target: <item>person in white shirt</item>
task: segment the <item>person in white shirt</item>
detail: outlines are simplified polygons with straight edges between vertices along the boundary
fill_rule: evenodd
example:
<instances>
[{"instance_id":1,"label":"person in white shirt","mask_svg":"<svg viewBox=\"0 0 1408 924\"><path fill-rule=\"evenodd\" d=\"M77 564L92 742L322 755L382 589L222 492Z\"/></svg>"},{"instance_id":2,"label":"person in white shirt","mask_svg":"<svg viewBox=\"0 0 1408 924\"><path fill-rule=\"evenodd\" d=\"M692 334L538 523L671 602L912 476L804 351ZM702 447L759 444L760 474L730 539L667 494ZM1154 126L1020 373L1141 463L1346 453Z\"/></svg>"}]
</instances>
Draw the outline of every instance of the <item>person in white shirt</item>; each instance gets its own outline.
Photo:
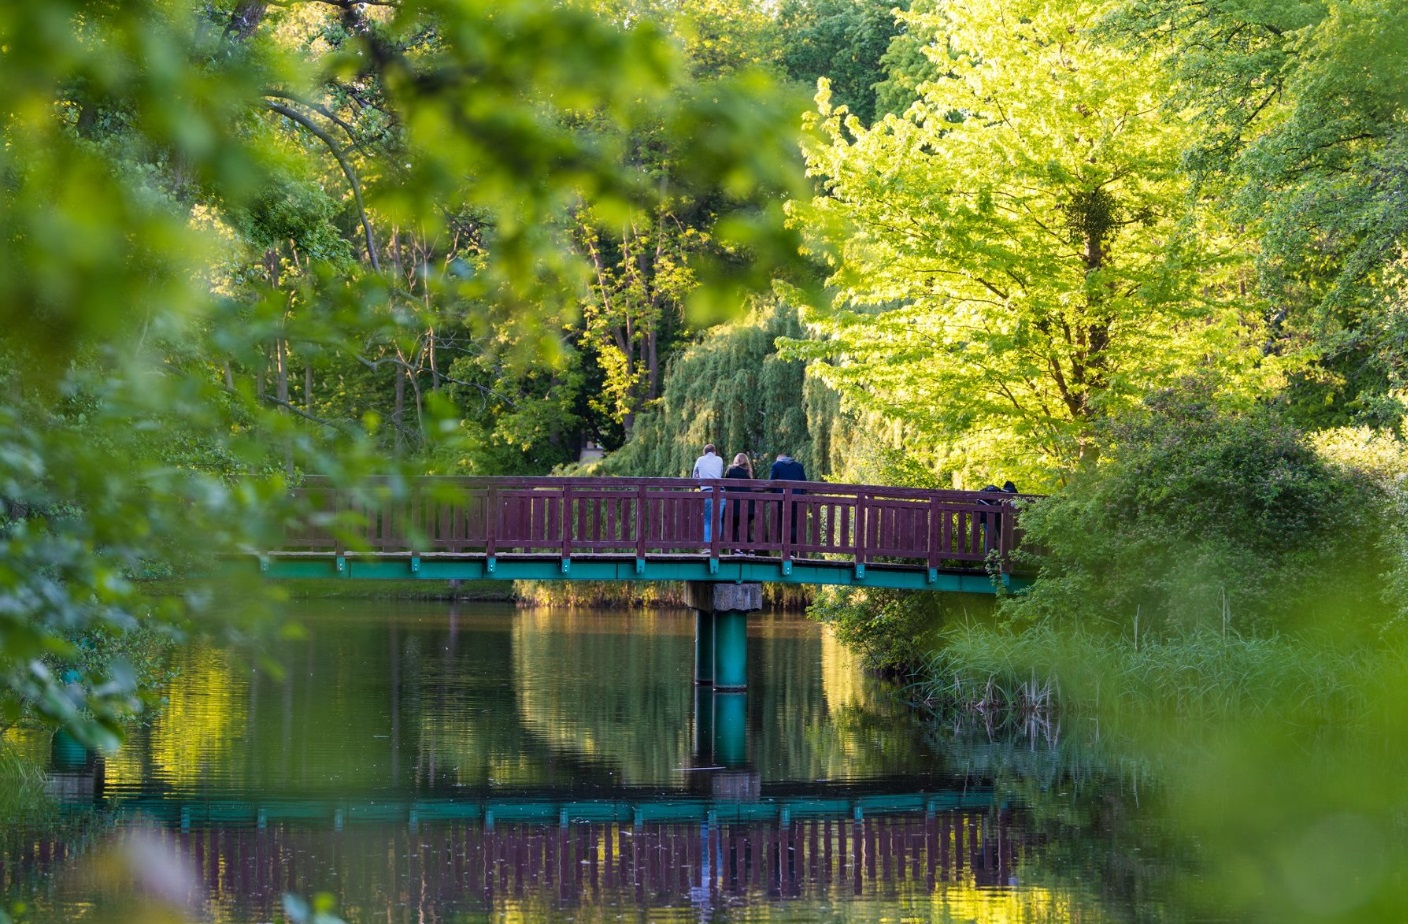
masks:
<instances>
[{"instance_id":1,"label":"person in white shirt","mask_svg":"<svg viewBox=\"0 0 1408 924\"><path fill-rule=\"evenodd\" d=\"M715 453L715 446L711 443L704 446L703 453L695 462L692 473L693 478L703 480L723 478L724 464L722 458ZM704 543L709 544L712 538L712 498L706 498L704 502ZM709 486L703 486L702 490L707 492L713 489ZM721 520L723 508L721 503Z\"/></svg>"},{"instance_id":2,"label":"person in white shirt","mask_svg":"<svg viewBox=\"0 0 1408 924\"><path fill-rule=\"evenodd\" d=\"M723 459L715 453L715 446L711 443L704 446L704 454L699 457L694 464L692 476L697 479L714 479L721 478L724 470Z\"/></svg>"}]
</instances>

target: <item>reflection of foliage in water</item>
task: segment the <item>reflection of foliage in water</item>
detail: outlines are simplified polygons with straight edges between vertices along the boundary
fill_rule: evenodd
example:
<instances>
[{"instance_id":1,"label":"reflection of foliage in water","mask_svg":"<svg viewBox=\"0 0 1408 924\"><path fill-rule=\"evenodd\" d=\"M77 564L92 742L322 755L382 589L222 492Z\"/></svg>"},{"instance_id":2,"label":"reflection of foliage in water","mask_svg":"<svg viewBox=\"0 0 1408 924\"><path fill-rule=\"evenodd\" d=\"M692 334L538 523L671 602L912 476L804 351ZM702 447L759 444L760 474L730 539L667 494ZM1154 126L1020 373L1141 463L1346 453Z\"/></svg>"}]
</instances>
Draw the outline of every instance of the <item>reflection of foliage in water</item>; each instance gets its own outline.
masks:
<instances>
[{"instance_id":1,"label":"reflection of foliage in water","mask_svg":"<svg viewBox=\"0 0 1408 924\"><path fill-rule=\"evenodd\" d=\"M239 658L221 649L204 644L185 648L173 657L176 668L186 681L168 685L160 713L156 716L148 736L148 756L154 769L173 784L187 786L197 783L209 767L228 765L241 742L239 730L246 719L245 682L235 676ZM109 775L117 782L138 782L146 769L132 763L126 751L120 751L109 763Z\"/></svg>"},{"instance_id":2,"label":"reflection of foliage in water","mask_svg":"<svg viewBox=\"0 0 1408 924\"><path fill-rule=\"evenodd\" d=\"M557 750L608 762L618 768L624 783L654 783L670 779L671 774L688 763L691 741L693 640L692 621L673 613L653 611L603 612L538 609L521 611L512 629L513 684L522 724Z\"/></svg>"},{"instance_id":3,"label":"reflection of foliage in water","mask_svg":"<svg viewBox=\"0 0 1408 924\"><path fill-rule=\"evenodd\" d=\"M1197 874L1190 859L1197 854L1190 837L1175 835L1166 818L1166 787L1160 784L1159 769L1149 757L1123 752L1092 723L1074 722L1074 729L1028 720L1010 713L984 717L976 716L932 722L925 741L953 767L974 778L991 780L997 791L1021 809L1024 829L1038 849L1027 852L1018 876L1023 883L1040 883L1058 894L1078 896L1077 906L1103 908L1112 920L1173 922L1183 920L1172 901L1178 878Z\"/></svg>"},{"instance_id":4,"label":"reflection of foliage in water","mask_svg":"<svg viewBox=\"0 0 1408 924\"><path fill-rule=\"evenodd\" d=\"M514 687L523 724L557 749L618 766L625 783L666 781L690 759L694 704L691 680L694 652L692 616L665 612L588 612L545 609L520 612L513 631ZM875 683L861 680L853 659L813 624L797 617L751 616L748 710L750 763L769 780L807 780L867 776L913 769L924 764L924 750L907 730L914 727L899 705L878 693Z\"/></svg>"}]
</instances>

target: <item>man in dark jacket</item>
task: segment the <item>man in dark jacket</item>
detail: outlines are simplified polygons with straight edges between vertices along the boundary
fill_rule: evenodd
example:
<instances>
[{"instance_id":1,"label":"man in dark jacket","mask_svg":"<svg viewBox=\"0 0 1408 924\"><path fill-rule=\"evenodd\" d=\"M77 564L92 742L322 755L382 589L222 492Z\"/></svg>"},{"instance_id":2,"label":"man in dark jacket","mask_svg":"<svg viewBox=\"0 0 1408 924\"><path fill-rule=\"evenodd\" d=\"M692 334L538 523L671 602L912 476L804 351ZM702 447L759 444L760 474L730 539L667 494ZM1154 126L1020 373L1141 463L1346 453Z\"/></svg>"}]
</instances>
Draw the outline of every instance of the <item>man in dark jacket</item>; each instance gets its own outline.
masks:
<instances>
[{"instance_id":1,"label":"man in dark jacket","mask_svg":"<svg viewBox=\"0 0 1408 924\"><path fill-rule=\"evenodd\" d=\"M770 480L782 480L807 481L804 466L787 453L781 453L771 466L769 476ZM798 511L794 503L791 509L790 522L790 541L795 546L797 542ZM793 490L794 496L805 492L798 490Z\"/></svg>"},{"instance_id":2,"label":"man in dark jacket","mask_svg":"<svg viewBox=\"0 0 1408 924\"><path fill-rule=\"evenodd\" d=\"M790 480L803 481L807 480L803 465L788 454L784 453L779 455L771 467L769 478L773 480Z\"/></svg>"}]
</instances>

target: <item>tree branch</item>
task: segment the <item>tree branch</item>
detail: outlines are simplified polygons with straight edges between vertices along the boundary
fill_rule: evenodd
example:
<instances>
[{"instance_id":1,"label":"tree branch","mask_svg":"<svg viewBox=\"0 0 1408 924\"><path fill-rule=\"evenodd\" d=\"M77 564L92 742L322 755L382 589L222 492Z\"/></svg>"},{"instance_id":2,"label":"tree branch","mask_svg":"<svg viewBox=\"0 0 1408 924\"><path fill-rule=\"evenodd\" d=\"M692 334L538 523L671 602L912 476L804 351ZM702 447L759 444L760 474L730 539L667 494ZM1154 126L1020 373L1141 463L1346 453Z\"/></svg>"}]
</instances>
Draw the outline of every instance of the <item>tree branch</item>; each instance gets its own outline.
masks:
<instances>
[{"instance_id":1,"label":"tree branch","mask_svg":"<svg viewBox=\"0 0 1408 924\"><path fill-rule=\"evenodd\" d=\"M266 100L266 105L270 110L280 114L306 129L325 144L338 162L349 182L364 232L370 263L375 271L380 272L379 261L372 229L364 205L359 181L353 168L331 135L326 132L309 118L282 104Z\"/></svg>"}]
</instances>

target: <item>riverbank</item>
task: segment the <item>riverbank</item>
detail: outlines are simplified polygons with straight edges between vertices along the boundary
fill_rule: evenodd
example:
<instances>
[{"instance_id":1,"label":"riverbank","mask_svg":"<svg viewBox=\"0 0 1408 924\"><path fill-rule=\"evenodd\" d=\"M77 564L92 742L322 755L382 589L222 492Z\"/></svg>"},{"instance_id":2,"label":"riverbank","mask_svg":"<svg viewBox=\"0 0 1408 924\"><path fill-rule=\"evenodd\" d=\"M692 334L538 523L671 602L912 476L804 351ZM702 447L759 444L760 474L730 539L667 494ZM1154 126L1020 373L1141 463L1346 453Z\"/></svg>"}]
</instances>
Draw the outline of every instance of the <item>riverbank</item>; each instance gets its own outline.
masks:
<instances>
[{"instance_id":1,"label":"riverbank","mask_svg":"<svg viewBox=\"0 0 1408 924\"><path fill-rule=\"evenodd\" d=\"M1400 644L1373 648L1345 642L1322 633L1258 637L1202 630L1172 637L1139 639L1130 633L1115 635L1046 626L956 625L942 633L941 645L914 672L905 689L913 703L933 715L1014 713L1052 718L1058 714L1100 717L1103 721L1139 721L1154 716L1199 721L1276 716L1308 721L1335 721L1364 712L1373 697L1366 679L1408 666L1408 654Z\"/></svg>"}]
</instances>

